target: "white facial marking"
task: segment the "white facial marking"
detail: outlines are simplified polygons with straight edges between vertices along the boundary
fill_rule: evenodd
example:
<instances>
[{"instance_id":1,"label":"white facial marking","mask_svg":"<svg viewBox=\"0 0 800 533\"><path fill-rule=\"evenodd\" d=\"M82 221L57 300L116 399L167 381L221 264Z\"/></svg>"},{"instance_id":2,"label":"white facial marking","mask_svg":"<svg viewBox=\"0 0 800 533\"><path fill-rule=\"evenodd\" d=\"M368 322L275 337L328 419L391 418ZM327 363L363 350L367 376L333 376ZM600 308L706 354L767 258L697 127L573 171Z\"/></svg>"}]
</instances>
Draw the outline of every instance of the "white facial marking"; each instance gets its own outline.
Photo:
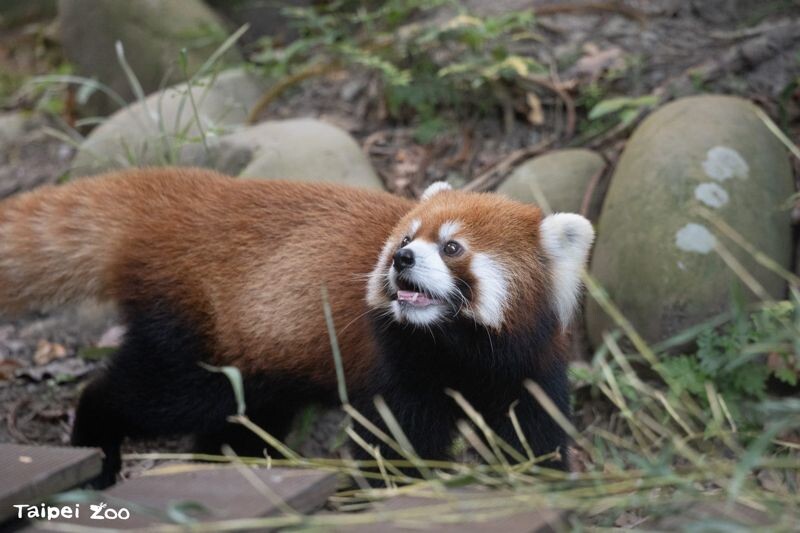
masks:
<instances>
[{"instance_id":1,"label":"white facial marking","mask_svg":"<svg viewBox=\"0 0 800 533\"><path fill-rule=\"evenodd\" d=\"M724 181L733 177L746 178L749 176L749 166L742 156L734 149L724 146L715 146L708 151L705 160L702 164L703 169L709 177L718 181Z\"/></svg>"},{"instance_id":2,"label":"white facial marking","mask_svg":"<svg viewBox=\"0 0 800 533\"><path fill-rule=\"evenodd\" d=\"M558 213L546 217L540 224L542 246L551 259L551 272L553 283L553 295L556 312L562 327L566 327L569 323L577 306L581 285L581 274L588 257L589 251L594 238L594 231L590 222L580 215L568 213Z\"/></svg>"},{"instance_id":3,"label":"white facial marking","mask_svg":"<svg viewBox=\"0 0 800 533\"><path fill-rule=\"evenodd\" d=\"M717 184L712 182L699 184L695 189L694 194L695 198L711 208L720 208L729 202L729 196L726 190Z\"/></svg>"},{"instance_id":4,"label":"white facial marking","mask_svg":"<svg viewBox=\"0 0 800 533\"><path fill-rule=\"evenodd\" d=\"M438 193L444 191L453 189L447 182L442 181L438 181L428 186L423 193L421 197L421 201L427 200Z\"/></svg>"},{"instance_id":5,"label":"white facial marking","mask_svg":"<svg viewBox=\"0 0 800 533\"><path fill-rule=\"evenodd\" d=\"M440 305L432 306L424 308L411 308L407 307L401 308L401 304L397 301L391 302L391 308L395 318L399 322L407 321L415 325L423 326L434 322L440 318L443 312Z\"/></svg>"},{"instance_id":6,"label":"white facial marking","mask_svg":"<svg viewBox=\"0 0 800 533\"><path fill-rule=\"evenodd\" d=\"M421 226L421 222L419 219L415 219L411 221L411 226L410 224L408 235L413 238L414 237Z\"/></svg>"},{"instance_id":7,"label":"white facial marking","mask_svg":"<svg viewBox=\"0 0 800 533\"><path fill-rule=\"evenodd\" d=\"M688 223L676 233L676 246L682 250L697 253L706 254L712 251L716 244L716 238L705 226L695 223Z\"/></svg>"},{"instance_id":8,"label":"white facial marking","mask_svg":"<svg viewBox=\"0 0 800 533\"><path fill-rule=\"evenodd\" d=\"M508 293L507 275L499 263L486 254L482 253L474 253L471 264L471 271L477 282L477 295L475 307L475 314L477 321L487 326L498 328L502 325L504 312L507 303Z\"/></svg>"},{"instance_id":9,"label":"white facial marking","mask_svg":"<svg viewBox=\"0 0 800 533\"><path fill-rule=\"evenodd\" d=\"M367 294L366 299L369 306L378 307L385 305L385 286L388 281L386 274L386 267L390 254L396 245L390 240L385 243L375 267L370 273L367 284Z\"/></svg>"},{"instance_id":10,"label":"white facial marking","mask_svg":"<svg viewBox=\"0 0 800 533\"><path fill-rule=\"evenodd\" d=\"M423 239L416 239L405 247L414 253L415 264L404 273L406 279L426 290L430 295L440 299L445 299L452 294L455 288L455 283L449 270L439 255L439 250L437 245ZM396 271L393 267L390 272L390 280L395 284L397 277Z\"/></svg>"},{"instance_id":11,"label":"white facial marking","mask_svg":"<svg viewBox=\"0 0 800 533\"><path fill-rule=\"evenodd\" d=\"M438 237L439 235L440 242L446 242L452 240L461 228L461 223L454 221L447 221L440 226Z\"/></svg>"}]
</instances>

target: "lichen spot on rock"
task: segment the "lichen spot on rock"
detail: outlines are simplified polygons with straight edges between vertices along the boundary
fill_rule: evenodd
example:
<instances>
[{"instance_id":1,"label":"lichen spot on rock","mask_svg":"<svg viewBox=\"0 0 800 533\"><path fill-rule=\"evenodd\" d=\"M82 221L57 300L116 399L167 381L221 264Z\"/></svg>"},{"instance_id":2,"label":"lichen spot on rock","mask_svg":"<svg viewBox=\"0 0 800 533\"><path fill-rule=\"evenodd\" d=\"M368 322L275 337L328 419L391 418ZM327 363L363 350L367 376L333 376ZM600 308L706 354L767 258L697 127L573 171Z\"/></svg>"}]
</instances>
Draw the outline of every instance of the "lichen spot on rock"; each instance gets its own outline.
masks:
<instances>
[{"instance_id":1,"label":"lichen spot on rock","mask_svg":"<svg viewBox=\"0 0 800 533\"><path fill-rule=\"evenodd\" d=\"M734 149L724 146L716 146L708 150L705 160L702 165L706 175L715 180L720 181L724 181L733 177L746 178L749 176L749 166L742 156Z\"/></svg>"},{"instance_id":2,"label":"lichen spot on rock","mask_svg":"<svg viewBox=\"0 0 800 533\"><path fill-rule=\"evenodd\" d=\"M694 195L697 200L712 208L720 208L729 202L729 196L726 190L717 184L712 182L708 182L706 183L701 183L695 188Z\"/></svg>"},{"instance_id":3,"label":"lichen spot on rock","mask_svg":"<svg viewBox=\"0 0 800 533\"><path fill-rule=\"evenodd\" d=\"M705 226L695 223L688 223L676 233L676 244L678 248L685 251L706 254L714 249L716 242L716 238Z\"/></svg>"}]
</instances>

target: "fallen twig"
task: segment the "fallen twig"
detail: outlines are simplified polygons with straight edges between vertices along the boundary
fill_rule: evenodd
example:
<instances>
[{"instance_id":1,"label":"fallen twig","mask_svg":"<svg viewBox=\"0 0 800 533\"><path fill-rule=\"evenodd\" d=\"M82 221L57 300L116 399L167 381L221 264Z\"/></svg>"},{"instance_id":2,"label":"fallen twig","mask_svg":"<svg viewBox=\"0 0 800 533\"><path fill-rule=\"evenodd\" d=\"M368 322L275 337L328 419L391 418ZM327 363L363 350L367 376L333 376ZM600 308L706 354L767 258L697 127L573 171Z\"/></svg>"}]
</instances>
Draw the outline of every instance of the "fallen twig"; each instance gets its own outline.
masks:
<instances>
[{"instance_id":1,"label":"fallen twig","mask_svg":"<svg viewBox=\"0 0 800 533\"><path fill-rule=\"evenodd\" d=\"M548 139L535 145L516 150L505 156L464 186L462 190L469 191L484 191L490 189L504 178L519 162L542 153L551 148L553 143L553 139Z\"/></svg>"},{"instance_id":2,"label":"fallen twig","mask_svg":"<svg viewBox=\"0 0 800 533\"><path fill-rule=\"evenodd\" d=\"M534 85L542 87L556 94L561 99L564 104L566 112L566 124L562 140L570 139L574 134L577 118L575 102L561 84L546 78L530 76L528 76L523 79Z\"/></svg>"},{"instance_id":3,"label":"fallen twig","mask_svg":"<svg viewBox=\"0 0 800 533\"><path fill-rule=\"evenodd\" d=\"M362 147L363 153L368 157L370 157L374 149L375 145L381 142L385 142L388 134L395 130L387 129L383 129L374 132L367 136L363 142ZM387 155L393 152L395 150L388 150L384 151L381 151L381 155Z\"/></svg>"},{"instance_id":4,"label":"fallen twig","mask_svg":"<svg viewBox=\"0 0 800 533\"><path fill-rule=\"evenodd\" d=\"M331 73L341 69L339 63L333 63L329 64L317 64L308 66L284 78L277 82L261 96L249 113L246 121L247 125L256 123L261 115L267 107L290 87L307 79Z\"/></svg>"},{"instance_id":5,"label":"fallen twig","mask_svg":"<svg viewBox=\"0 0 800 533\"><path fill-rule=\"evenodd\" d=\"M460 143L460 147L457 153L445 160L444 164L448 168L453 168L469 160L472 153L473 137L473 130L469 127L463 127L461 131L462 137L462 142Z\"/></svg>"}]
</instances>

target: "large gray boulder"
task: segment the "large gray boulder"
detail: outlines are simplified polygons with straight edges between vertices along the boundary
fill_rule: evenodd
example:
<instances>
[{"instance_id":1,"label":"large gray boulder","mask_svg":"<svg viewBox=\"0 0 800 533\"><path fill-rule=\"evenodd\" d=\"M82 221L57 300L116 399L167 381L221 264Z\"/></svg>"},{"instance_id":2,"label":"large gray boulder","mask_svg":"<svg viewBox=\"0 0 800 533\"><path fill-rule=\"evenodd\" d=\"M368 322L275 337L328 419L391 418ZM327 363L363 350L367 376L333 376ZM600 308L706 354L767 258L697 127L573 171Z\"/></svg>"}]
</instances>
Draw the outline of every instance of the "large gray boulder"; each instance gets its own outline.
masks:
<instances>
[{"instance_id":1,"label":"large gray boulder","mask_svg":"<svg viewBox=\"0 0 800 533\"><path fill-rule=\"evenodd\" d=\"M187 49L187 71L190 76L204 63L227 37L227 31L214 12L200 0L158 0L136 1L102 0L59 0L58 7L61 44L65 55L76 68L78 74L95 79L107 85L128 102L135 98L130 83L119 63L115 44L118 40L123 44L126 59L147 95L161 87L187 80L179 62L181 49ZM118 107L98 92L91 100L92 113L107 114ZM227 61L240 61L240 55L234 50L229 50L226 57Z\"/></svg>"},{"instance_id":2,"label":"large gray boulder","mask_svg":"<svg viewBox=\"0 0 800 533\"><path fill-rule=\"evenodd\" d=\"M360 187L383 189L383 184L355 140L344 130L320 120L308 118L268 121L236 131L218 139L208 148L195 143L184 147L179 157L181 164L213 168L227 174L253 178L278 179L312 182L325 181Z\"/></svg>"},{"instance_id":3,"label":"large gray boulder","mask_svg":"<svg viewBox=\"0 0 800 533\"><path fill-rule=\"evenodd\" d=\"M519 201L536 204L540 203L540 195L552 212L580 212L584 196L593 177L603 170L606 164L602 157L593 151L585 149L563 149L550 152L527 161L515 169L513 173L498 187L497 191ZM590 219L598 214L602 199L601 190L596 189L590 198L588 213Z\"/></svg>"},{"instance_id":4,"label":"large gray boulder","mask_svg":"<svg viewBox=\"0 0 800 533\"><path fill-rule=\"evenodd\" d=\"M265 83L241 69L233 69L202 80L191 87L191 97L186 83L149 96L144 102L137 102L115 113L93 131L83 143L73 162L72 176L90 175L112 169L133 166L193 163L179 159L183 147L188 144L203 146L213 146L217 139L245 123L248 112L265 89Z\"/></svg>"},{"instance_id":5,"label":"large gray boulder","mask_svg":"<svg viewBox=\"0 0 800 533\"><path fill-rule=\"evenodd\" d=\"M246 177L259 177L300 181L325 181L360 187L382 189L383 185L365 155L352 137L340 128L315 119L293 119L266 122L230 135L226 140L234 146L244 147L252 152L253 158L239 174Z\"/></svg>"},{"instance_id":6,"label":"large gray boulder","mask_svg":"<svg viewBox=\"0 0 800 533\"><path fill-rule=\"evenodd\" d=\"M590 272L607 290L610 297L644 338L655 343L723 311L730 306L731 288L741 281L716 251L719 243L776 299L785 295L783 279L757 264L751 256L720 233L713 224L696 214L696 205L707 209L784 268L790 266L791 232L787 201L794 192L792 173L785 149L757 116L755 107L745 100L723 96L700 96L681 99L660 109L641 124L628 143L612 179L599 222L598 235ZM596 346L602 343L602 333L616 326L591 298L587 305L587 322L590 339Z\"/></svg>"}]
</instances>

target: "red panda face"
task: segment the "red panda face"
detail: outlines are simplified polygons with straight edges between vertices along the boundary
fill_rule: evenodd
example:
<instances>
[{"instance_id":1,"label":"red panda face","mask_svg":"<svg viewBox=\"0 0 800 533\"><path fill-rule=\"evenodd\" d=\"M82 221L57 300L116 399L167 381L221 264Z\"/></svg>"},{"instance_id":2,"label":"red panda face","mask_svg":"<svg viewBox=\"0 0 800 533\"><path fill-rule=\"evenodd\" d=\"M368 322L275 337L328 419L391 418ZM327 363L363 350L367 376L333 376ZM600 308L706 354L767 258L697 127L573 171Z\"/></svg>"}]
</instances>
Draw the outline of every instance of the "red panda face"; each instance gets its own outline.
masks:
<instances>
[{"instance_id":1,"label":"red panda face","mask_svg":"<svg viewBox=\"0 0 800 533\"><path fill-rule=\"evenodd\" d=\"M516 202L496 194L452 191L445 184L437 183L427 189L419 205L402 219L386 242L368 282L367 301L371 308L391 315L395 321L423 327L442 324L461 317L496 331L526 321L535 320L535 313L546 310L555 313L563 324L567 323L575 306L580 288L580 275L593 238L593 231L588 221L578 215L560 214L544 218L536 207Z\"/></svg>"}]
</instances>

